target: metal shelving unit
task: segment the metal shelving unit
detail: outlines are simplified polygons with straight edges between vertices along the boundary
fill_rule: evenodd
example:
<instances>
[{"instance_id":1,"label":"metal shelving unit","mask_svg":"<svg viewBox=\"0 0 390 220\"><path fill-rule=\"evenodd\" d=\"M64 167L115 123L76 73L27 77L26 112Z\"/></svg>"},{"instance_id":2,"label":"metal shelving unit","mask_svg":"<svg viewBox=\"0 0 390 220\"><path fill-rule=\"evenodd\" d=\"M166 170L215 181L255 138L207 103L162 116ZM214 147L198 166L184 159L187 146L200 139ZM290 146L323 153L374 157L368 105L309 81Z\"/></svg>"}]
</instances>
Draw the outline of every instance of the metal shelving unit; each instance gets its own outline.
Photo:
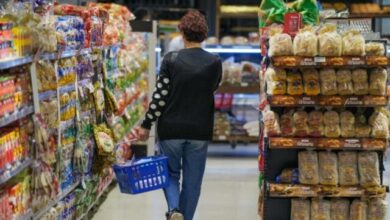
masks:
<instances>
[{"instance_id":1,"label":"metal shelving unit","mask_svg":"<svg viewBox=\"0 0 390 220\"><path fill-rule=\"evenodd\" d=\"M32 164L32 160L30 159L25 159L20 165L15 167L9 171L7 173L0 176L0 186L4 184L14 177L16 176Z\"/></svg>"}]
</instances>

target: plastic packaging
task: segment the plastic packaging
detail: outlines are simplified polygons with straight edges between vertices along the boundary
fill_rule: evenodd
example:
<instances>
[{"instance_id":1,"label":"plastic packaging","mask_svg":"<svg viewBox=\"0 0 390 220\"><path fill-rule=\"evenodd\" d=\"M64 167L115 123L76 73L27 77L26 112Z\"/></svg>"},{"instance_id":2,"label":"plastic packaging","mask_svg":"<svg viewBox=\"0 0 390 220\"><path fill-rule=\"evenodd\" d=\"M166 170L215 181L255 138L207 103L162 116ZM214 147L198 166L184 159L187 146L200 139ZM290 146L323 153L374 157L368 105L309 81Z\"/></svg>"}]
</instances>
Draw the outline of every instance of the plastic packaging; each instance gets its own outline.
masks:
<instances>
[{"instance_id":1,"label":"plastic packaging","mask_svg":"<svg viewBox=\"0 0 390 220\"><path fill-rule=\"evenodd\" d=\"M343 44L342 49L342 55L347 56L364 56L365 54L365 40L361 33L359 31L355 30L349 30L344 33L342 39Z\"/></svg>"},{"instance_id":2,"label":"plastic packaging","mask_svg":"<svg viewBox=\"0 0 390 220\"><path fill-rule=\"evenodd\" d=\"M318 53L318 46L317 48L318 43L318 39L314 32L314 30L308 29L302 29L295 37L293 43L293 47L294 55L301 56L308 56L312 57L317 55Z\"/></svg>"},{"instance_id":3,"label":"plastic packaging","mask_svg":"<svg viewBox=\"0 0 390 220\"><path fill-rule=\"evenodd\" d=\"M309 113L308 126L308 131L309 136L314 137L322 137L324 134L324 128L323 121L324 117L322 112L320 111L313 111Z\"/></svg>"},{"instance_id":4,"label":"plastic packaging","mask_svg":"<svg viewBox=\"0 0 390 220\"><path fill-rule=\"evenodd\" d=\"M367 220L367 203L364 201L358 199L354 199L352 203L350 209L350 219L357 220Z\"/></svg>"},{"instance_id":5,"label":"plastic packaging","mask_svg":"<svg viewBox=\"0 0 390 220\"><path fill-rule=\"evenodd\" d=\"M371 131L371 125L370 127L367 123L367 120L365 116L364 115L359 113L356 117L355 130L355 136L358 138L366 138L370 137Z\"/></svg>"},{"instance_id":6,"label":"plastic packaging","mask_svg":"<svg viewBox=\"0 0 390 220\"><path fill-rule=\"evenodd\" d=\"M302 95L303 93L303 86L302 77L300 73L298 72L291 72L287 73L287 93L290 95Z\"/></svg>"},{"instance_id":7,"label":"plastic packaging","mask_svg":"<svg viewBox=\"0 0 390 220\"><path fill-rule=\"evenodd\" d=\"M337 112L333 111L328 111L324 113L324 118L325 132L324 130L325 137L334 138L336 138L340 136L341 135L340 124L340 120L339 115Z\"/></svg>"},{"instance_id":8,"label":"plastic packaging","mask_svg":"<svg viewBox=\"0 0 390 220\"><path fill-rule=\"evenodd\" d=\"M352 152L339 152L338 155L338 159L339 179L339 184L342 186L352 186L357 185L359 184L358 169L358 164L357 166L358 160L358 152L354 152L350 151Z\"/></svg>"},{"instance_id":9,"label":"plastic packaging","mask_svg":"<svg viewBox=\"0 0 390 220\"><path fill-rule=\"evenodd\" d=\"M369 91L371 95L377 95L382 96L386 94L386 91L387 73L386 69L382 68L375 68L377 69L373 69L370 73L370 82Z\"/></svg>"},{"instance_id":10,"label":"plastic packaging","mask_svg":"<svg viewBox=\"0 0 390 220\"><path fill-rule=\"evenodd\" d=\"M289 111L281 116L280 121L281 131L281 135L284 136L289 137L294 136L294 126L293 115L293 111Z\"/></svg>"},{"instance_id":11,"label":"plastic packaging","mask_svg":"<svg viewBox=\"0 0 390 220\"><path fill-rule=\"evenodd\" d=\"M369 42L365 44L365 52L367 56L384 56L385 54L385 47L383 42Z\"/></svg>"},{"instance_id":12,"label":"plastic packaging","mask_svg":"<svg viewBox=\"0 0 390 220\"><path fill-rule=\"evenodd\" d=\"M267 90L267 94L274 95L281 95L286 94L287 87L286 84L287 75L285 70L281 69L275 69L271 67L269 67L266 71L265 75L266 75Z\"/></svg>"},{"instance_id":13,"label":"plastic packaging","mask_svg":"<svg viewBox=\"0 0 390 220\"><path fill-rule=\"evenodd\" d=\"M320 184L325 185L329 185L336 186L338 183L338 171L337 154L333 152L320 152L318 153L319 159L319 168L320 180Z\"/></svg>"},{"instance_id":14,"label":"plastic packaging","mask_svg":"<svg viewBox=\"0 0 390 220\"><path fill-rule=\"evenodd\" d=\"M308 116L307 112L303 111L298 111L293 114L293 121L294 125L293 130L294 136L299 137L306 137L308 134L309 129L308 128Z\"/></svg>"},{"instance_id":15,"label":"plastic packaging","mask_svg":"<svg viewBox=\"0 0 390 220\"><path fill-rule=\"evenodd\" d=\"M331 205L329 200L320 199L316 198L313 198L311 202L311 220L331 220Z\"/></svg>"},{"instance_id":16,"label":"plastic packaging","mask_svg":"<svg viewBox=\"0 0 390 220\"><path fill-rule=\"evenodd\" d=\"M358 156L358 162L360 181L360 185L364 187L379 186L380 184L379 164L379 160L378 155L376 152L360 152Z\"/></svg>"},{"instance_id":17,"label":"plastic packaging","mask_svg":"<svg viewBox=\"0 0 390 220\"><path fill-rule=\"evenodd\" d=\"M269 49L269 55L270 57L277 56L285 56L292 55L293 53L293 45L292 41L291 36L285 33L282 33L282 29L277 28L273 30L270 30Z\"/></svg>"},{"instance_id":18,"label":"plastic packaging","mask_svg":"<svg viewBox=\"0 0 390 220\"><path fill-rule=\"evenodd\" d=\"M341 95L351 95L355 92L354 91L352 80L352 75L350 70L346 69L341 69L337 71L337 76L338 90L338 94Z\"/></svg>"},{"instance_id":19,"label":"plastic packaging","mask_svg":"<svg viewBox=\"0 0 390 220\"><path fill-rule=\"evenodd\" d=\"M321 91L320 82L320 77L318 71L315 69L305 69L301 70L303 76L304 84L304 92L306 95L315 96L321 93L320 89Z\"/></svg>"},{"instance_id":20,"label":"plastic packaging","mask_svg":"<svg viewBox=\"0 0 390 220\"><path fill-rule=\"evenodd\" d=\"M284 183L295 184L299 184L299 170L296 168L285 168L287 169L283 169L283 170L279 176L277 176L276 181L278 183Z\"/></svg>"},{"instance_id":21,"label":"plastic packaging","mask_svg":"<svg viewBox=\"0 0 390 220\"><path fill-rule=\"evenodd\" d=\"M310 200L303 199L297 198L293 198L291 201L291 220L310 220L310 211L311 207Z\"/></svg>"},{"instance_id":22,"label":"plastic packaging","mask_svg":"<svg viewBox=\"0 0 390 220\"><path fill-rule=\"evenodd\" d=\"M268 110L264 112L264 119L265 132L269 137L272 136L276 136L280 135L281 131L280 130L279 120L278 115L274 112L270 110Z\"/></svg>"},{"instance_id":23,"label":"plastic packaging","mask_svg":"<svg viewBox=\"0 0 390 220\"><path fill-rule=\"evenodd\" d=\"M332 199L331 202L331 219L334 220L350 220L349 216L350 212L350 204L349 200L345 199Z\"/></svg>"},{"instance_id":24,"label":"plastic packaging","mask_svg":"<svg viewBox=\"0 0 390 220\"><path fill-rule=\"evenodd\" d=\"M375 199L371 199L369 202L368 212L369 220L386 220L386 213L388 206L387 202L384 200L380 198L373 198Z\"/></svg>"},{"instance_id":25,"label":"plastic packaging","mask_svg":"<svg viewBox=\"0 0 390 220\"><path fill-rule=\"evenodd\" d=\"M321 94L324 95L336 95L338 91L336 73L334 69L322 69L320 70L321 88Z\"/></svg>"},{"instance_id":26,"label":"plastic packaging","mask_svg":"<svg viewBox=\"0 0 390 220\"><path fill-rule=\"evenodd\" d=\"M299 180L301 184L314 185L320 184L319 183L319 167L318 156L317 152L313 151L302 151L298 153L299 173Z\"/></svg>"},{"instance_id":27,"label":"plastic packaging","mask_svg":"<svg viewBox=\"0 0 390 220\"><path fill-rule=\"evenodd\" d=\"M347 138L351 138L355 136L355 116L349 111L344 111L340 113L340 120L341 136Z\"/></svg>"},{"instance_id":28,"label":"plastic packaging","mask_svg":"<svg viewBox=\"0 0 390 220\"><path fill-rule=\"evenodd\" d=\"M352 70L352 77L354 90L354 94L359 95L364 95L368 94L368 90L369 86L368 81L368 77L367 70L365 69L356 69Z\"/></svg>"},{"instance_id":29,"label":"plastic packaging","mask_svg":"<svg viewBox=\"0 0 390 220\"><path fill-rule=\"evenodd\" d=\"M322 56L341 56L342 50L342 40L341 36L337 33L337 29L336 25L327 23L319 31L318 39L319 45L319 55Z\"/></svg>"},{"instance_id":30,"label":"plastic packaging","mask_svg":"<svg viewBox=\"0 0 390 220\"><path fill-rule=\"evenodd\" d=\"M389 135L389 123L388 118L386 113L386 109L382 108L378 108L380 109L376 109L369 119L369 125L370 123L372 129L371 132L371 136L375 138L385 138L387 139Z\"/></svg>"}]
</instances>

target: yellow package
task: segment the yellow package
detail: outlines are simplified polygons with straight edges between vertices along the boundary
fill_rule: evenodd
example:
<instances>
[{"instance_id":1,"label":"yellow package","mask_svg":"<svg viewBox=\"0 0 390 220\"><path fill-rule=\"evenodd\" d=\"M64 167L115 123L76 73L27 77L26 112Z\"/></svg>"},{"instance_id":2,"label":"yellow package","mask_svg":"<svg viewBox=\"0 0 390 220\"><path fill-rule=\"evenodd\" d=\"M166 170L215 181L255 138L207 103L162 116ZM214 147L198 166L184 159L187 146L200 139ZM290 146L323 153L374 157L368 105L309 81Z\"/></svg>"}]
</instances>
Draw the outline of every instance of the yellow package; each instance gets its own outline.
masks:
<instances>
[{"instance_id":1,"label":"yellow package","mask_svg":"<svg viewBox=\"0 0 390 220\"><path fill-rule=\"evenodd\" d=\"M320 94L320 77L318 71L315 69L303 69L301 71L303 75L304 87L304 91L306 95L314 96Z\"/></svg>"},{"instance_id":2,"label":"yellow package","mask_svg":"<svg viewBox=\"0 0 390 220\"><path fill-rule=\"evenodd\" d=\"M302 77L300 73L298 72L291 72L287 74L287 93L290 95L302 95L303 93L303 88Z\"/></svg>"}]
</instances>

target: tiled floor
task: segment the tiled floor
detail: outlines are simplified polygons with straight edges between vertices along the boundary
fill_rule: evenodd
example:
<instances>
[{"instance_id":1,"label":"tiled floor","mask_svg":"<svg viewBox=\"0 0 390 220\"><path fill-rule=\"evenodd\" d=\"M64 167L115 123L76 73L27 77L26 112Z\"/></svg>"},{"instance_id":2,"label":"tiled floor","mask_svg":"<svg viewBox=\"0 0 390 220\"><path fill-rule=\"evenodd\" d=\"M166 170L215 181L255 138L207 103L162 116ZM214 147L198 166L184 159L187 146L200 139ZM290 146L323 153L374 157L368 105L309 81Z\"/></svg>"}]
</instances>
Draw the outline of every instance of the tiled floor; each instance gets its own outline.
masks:
<instances>
[{"instance_id":1,"label":"tiled floor","mask_svg":"<svg viewBox=\"0 0 390 220\"><path fill-rule=\"evenodd\" d=\"M210 148L210 156L208 160L203 187L202 196L198 207L197 214L194 220L255 220L259 219L257 215L257 201L259 193L257 181L258 177L257 162L257 158L254 157L257 153L256 147L248 147L244 146L232 151L227 147L214 147ZM107 199L102 205L93 220L163 220L166 209L166 205L162 191L157 191L136 196L121 194L116 187L109 195ZM235 156L239 153L240 157Z\"/></svg>"}]
</instances>

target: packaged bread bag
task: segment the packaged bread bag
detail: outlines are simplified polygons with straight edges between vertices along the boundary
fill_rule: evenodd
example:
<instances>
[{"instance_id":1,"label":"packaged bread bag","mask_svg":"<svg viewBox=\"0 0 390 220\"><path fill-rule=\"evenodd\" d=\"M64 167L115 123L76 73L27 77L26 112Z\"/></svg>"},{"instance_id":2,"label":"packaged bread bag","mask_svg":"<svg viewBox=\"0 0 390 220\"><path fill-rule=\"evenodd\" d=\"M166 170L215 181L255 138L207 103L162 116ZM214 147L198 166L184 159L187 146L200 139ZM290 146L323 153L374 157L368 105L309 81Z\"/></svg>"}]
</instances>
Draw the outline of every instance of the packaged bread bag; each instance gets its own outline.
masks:
<instances>
[{"instance_id":1,"label":"packaged bread bag","mask_svg":"<svg viewBox=\"0 0 390 220\"><path fill-rule=\"evenodd\" d=\"M299 182L302 184L313 185L317 185L319 182L319 167L318 156L317 152L313 151L302 151L298 153L299 178Z\"/></svg>"},{"instance_id":2,"label":"packaged bread bag","mask_svg":"<svg viewBox=\"0 0 390 220\"><path fill-rule=\"evenodd\" d=\"M367 202L359 199L354 199L352 203L350 209L350 220L367 220L367 211L368 205L367 207Z\"/></svg>"},{"instance_id":3,"label":"packaged bread bag","mask_svg":"<svg viewBox=\"0 0 390 220\"><path fill-rule=\"evenodd\" d=\"M380 184L379 164L379 160L377 152L360 152L358 155L358 162L360 181L360 185L364 187L379 186Z\"/></svg>"},{"instance_id":4,"label":"packaged bread bag","mask_svg":"<svg viewBox=\"0 0 390 220\"><path fill-rule=\"evenodd\" d=\"M342 186L354 186L359 184L358 163L358 153L356 152L350 151L346 151L344 152L339 152L338 155L338 161L339 181L339 185Z\"/></svg>"},{"instance_id":5,"label":"packaged bread bag","mask_svg":"<svg viewBox=\"0 0 390 220\"><path fill-rule=\"evenodd\" d=\"M291 201L291 220L310 220L310 213L311 205L310 200L297 198L293 198Z\"/></svg>"},{"instance_id":6,"label":"packaged bread bag","mask_svg":"<svg viewBox=\"0 0 390 220\"><path fill-rule=\"evenodd\" d=\"M274 136L278 136L281 134L278 115L274 112L268 109L267 108L264 112L264 117L263 119L265 132L269 137Z\"/></svg>"},{"instance_id":7,"label":"packaged bread bag","mask_svg":"<svg viewBox=\"0 0 390 220\"><path fill-rule=\"evenodd\" d=\"M329 185L336 186L338 183L338 178L339 180L338 173L338 161L337 154L333 152L332 152L323 151L318 153L319 161L319 170L320 184L325 185Z\"/></svg>"},{"instance_id":8,"label":"packaged bread bag","mask_svg":"<svg viewBox=\"0 0 390 220\"><path fill-rule=\"evenodd\" d=\"M319 56L341 56L342 50L342 38L337 32L337 26L334 24L326 23L319 31L318 37L319 47Z\"/></svg>"},{"instance_id":9,"label":"packaged bread bag","mask_svg":"<svg viewBox=\"0 0 390 220\"><path fill-rule=\"evenodd\" d=\"M309 112L308 121L308 132L309 136L314 137L322 137L324 134L324 130L323 119L324 121L323 113L320 111L316 110Z\"/></svg>"},{"instance_id":10,"label":"packaged bread bag","mask_svg":"<svg viewBox=\"0 0 390 220\"><path fill-rule=\"evenodd\" d=\"M339 114L335 111L328 111L324 113L324 133L325 137L332 138L336 138L340 136L341 135L340 124L340 119Z\"/></svg>"},{"instance_id":11,"label":"packaged bread bag","mask_svg":"<svg viewBox=\"0 0 390 220\"><path fill-rule=\"evenodd\" d=\"M311 220L331 220L331 205L329 200L321 199L317 198L313 198L311 202Z\"/></svg>"},{"instance_id":12,"label":"packaged bread bag","mask_svg":"<svg viewBox=\"0 0 390 220\"><path fill-rule=\"evenodd\" d=\"M270 36L269 41L269 50L268 52L270 57L277 56L285 56L292 55L293 53L293 45L291 36L285 33L283 33L283 29L279 27L275 27L270 30L269 35Z\"/></svg>"},{"instance_id":13,"label":"packaged bread bag","mask_svg":"<svg viewBox=\"0 0 390 220\"><path fill-rule=\"evenodd\" d=\"M299 137L306 137L308 134L308 115L306 111L301 110L296 112L293 115L293 123L294 125L293 130L294 136Z\"/></svg>"},{"instance_id":14,"label":"packaged bread bag","mask_svg":"<svg viewBox=\"0 0 390 220\"><path fill-rule=\"evenodd\" d=\"M303 76L304 88L304 92L306 95L313 96L319 95L321 91L320 82L320 77L319 72L315 69L310 68L308 69L302 69L301 71Z\"/></svg>"},{"instance_id":15,"label":"packaged bread bag","mask_svg":"<svg viewBox=\"0 0 390 220\"><path fill-rule=\"evenodd\" d=\"M385 54L385 47L383 42L369 42L365 44L365 51L367 56L384 56Z\"/></svg>"},{"instance_id":16,"label":"packaged bread bag","mask_svg":"<svg viewBox=\"0 0 390 220\"><path fill-rule=\"evenodd\" d=\"M270 67L266 70L265 74L267 86L267 94L272 95L281 95L286 94L287 87L286 84L287 74L285 70L271 67Z\"/></svg>"},{"instance_id":17,"label":"packaged bread bag","mask_svg":"<svg viewBox=\"0 0 390 220\"><path fill-rule=\"evenodd\" d=\"M388 74L386 69L382 68L376 68L370 71L370 80L369 93L372 95L376 95L381 96L386 95L386 91L387 75Z\"/></svg>"},{"instance_id":18,"label":"packaged bread bag","mask_svg":"<svg viewBox=\"0 0 390 220\"><path fill-rule=\"evenodd\" d=\"M326 68L327 69L322 69L320 70L321 88L321 94L324 95L335 95L338 93L337 80L336 72L334 69Z\"/></svg>"},{"instance_id":19,"label":"packaged bread bag","mask_svg":"<svg viewBox=\"0 0 390 220\"><path fill-rule=\"evenodd\" d=\"M357 30L349 30L344 33L343 32L342 43L342 55L347 56L364 56L365 54L365 40L361 33Z\"/></svg>"},{"instance_id":20,"label":"packaged bread bag","mask_svg":"<svg viewBox=\"0 0 390 220\"><path fill-rule=\"evenodd\" d=\"M368 212L369 220L386 220L386 213L388 206L387 202L384 199L380 198L374 198L370 200L369 201Z\"/></svg>"},{"instance_id":21,"label":"packaged bread bag","mask_svg":"<svg viewBox=\"0 0 390 220\"><path fill-rule=\"evenodd\" d=\"M346 138L350 138L355 137L355 116L349 111L342 111L340 114L340 120L341 136Z\"/></svg>"},{"instance_id":22,"label":"packaged bread bag","mask_svg":"<svg viewBox=\"0 0 390 220\"><path fill-rule=\"evenodd\" d=\"M307 56L312 57L317 55L318 53L318 39L313 28L309 27L306 27L308 28L301 29L297 35L295 37L293 43L293 47L294 55L301 56Z\"/></svg>"},{"instance_id":23,"label":"packaged bread bag","mask_svg":"<svg viewBox=\"0 0 390 220\"><path fill-rule=\"evenodd\" d=\"M341 69L337 71L337 76L338 94L341 95L351 95L355 92L354 91L352 80L352 74L350 70L346 69Z\"/></svg>"},{"instance_id":24,"label":"packaged bread bag","mask_svg":"<svg viewBox=\"0 0 390 220\"><path fill-rule=\"evenodd\" d=\"M365 69L356 69L352 70L352 77L354 92L355 95L364 95L368 94L369 87L367 70Z\"/></svg>"},{"instance_id":25,"label":"packaged bread bag","mask_svg":"<svg viewBox=\"0 0 390 220\"><path fill-rule=\"evenodd\" d=\"M331 220L350 220L349 216L350 214L350 203L348 199L332 199L331 202Z\"/></svg>"},{"instance_id":26,"label":"packaged bread bag","mask_svg":"<svg viewBox=\"0 0 390 220\"><path fill-rule=\"evenodd\" d=\"M303 86L302 77L300 73L298 72L291 72L287 73L287 93L290 95L302 95L303 93Z\"/></svg>"},{"instance_id":27,"label":"packaged bread bag","mask_svg":"<svg viewBox=\"0 0 390 220\"><path fill-rule=\"evenodd\" d=\"M385 138L387 139L389 135L389 119L387 110L384 108L377 108L372 114L369 119L369 124L371 127L371 137L376 138Z\"/></svg>"},{"instance_id":28,"label":"packaged bread bag","mask_svg":"<svg viewBox=\"0 0 390 220\"><path fill-rule=\"evenodd\" d=\"M286 113L285 113L280 117L281 135L283 136L290 137L294 136L294 127L293 114L293 110L291 110Z\"/></svg>"}]
</instances>

